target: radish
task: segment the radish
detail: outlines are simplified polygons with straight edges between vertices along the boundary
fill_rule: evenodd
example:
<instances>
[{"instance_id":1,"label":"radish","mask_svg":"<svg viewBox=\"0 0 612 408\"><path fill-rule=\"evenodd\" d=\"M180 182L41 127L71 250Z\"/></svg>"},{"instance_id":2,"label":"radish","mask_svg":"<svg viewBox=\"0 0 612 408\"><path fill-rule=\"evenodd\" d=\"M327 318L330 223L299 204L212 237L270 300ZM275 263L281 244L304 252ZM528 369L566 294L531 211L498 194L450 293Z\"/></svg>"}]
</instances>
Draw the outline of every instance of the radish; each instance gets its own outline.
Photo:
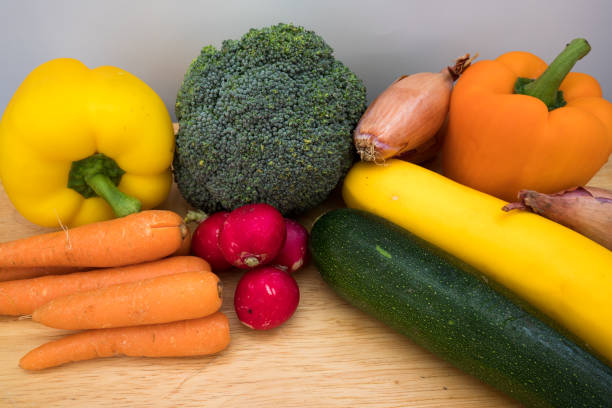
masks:
<instances>
[{"instance_id":1,"label":"radish","mask_svg":"<svg viewBox=\"0 0 612 408\"><path fill-rule=\"evenodd\" d=\"M213 214L200 223L193 233L191 246L193 254L204 259L210 264L213 271L220 271L229 269L232 265L225 259L219 248L219 236L224 222L228 217L230 213L225 211L221 211Z\"/></svg>"},{"instance_id":2,"label":"radish","mask_svg":"<svg viewBox=\"0 0 612 408\"><path fill-rule=\"evenodd\" d=\"M303 266L308 261L308 233L304 227L296 221L289 219L285 219L286 231L286 237L284 245L277 256L272 263L277 267L290 273L294 272Z\"/></svg>"},{"instance_id":3,"label":"radish","mask_svg":"<svg viewBox=\"0 0 612 408\"><path fill-rule=\"evenodd\" d=\"M277 255L284 244L286 233L285 220L278 210L267 204L259 203L242 206L231 212L223 224L219 239L219 247L226 260L235 266L244 269L253 268L271 262Z\"/></svg>"},{"instance_id":4,"label":"radish","mask_svg":"<svg viewBox=\"0 0 612 408\"><path fill-rule=\"evenodd\" d=\"M290 274L275 267L263 266L246 272L240 280L236 288L234 299L234 306L239 320L248 327L257 330L266 330L274 328L282 324L294 314L299 302L299 289L295 280Z\"/></svg>"}]
</instances>

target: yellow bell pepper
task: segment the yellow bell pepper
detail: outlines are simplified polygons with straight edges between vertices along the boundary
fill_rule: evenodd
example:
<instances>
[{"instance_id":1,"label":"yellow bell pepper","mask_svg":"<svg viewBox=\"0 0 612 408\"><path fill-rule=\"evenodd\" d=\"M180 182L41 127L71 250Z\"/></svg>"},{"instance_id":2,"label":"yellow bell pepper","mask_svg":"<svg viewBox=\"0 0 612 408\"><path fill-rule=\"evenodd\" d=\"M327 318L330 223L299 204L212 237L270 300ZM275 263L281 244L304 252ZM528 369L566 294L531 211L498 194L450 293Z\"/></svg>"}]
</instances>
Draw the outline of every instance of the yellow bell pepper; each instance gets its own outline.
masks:
<instances>
[{"instance_id":1,"label":"yellow bell pepper","mask_svg":"<svg viewBox=\"0 0 612 408\"><path fill-rule=\"evenodd\" d=\"M163 202L169 193L172 182L170 167L174 152L174 136L170 116L162 100L149 86L135 76L116 67L104 66L91 69L75 59L61 58L42 64L29 74L11 99L0 121L0 178L8 196L18 211L31 222L47 227L74 226L104 220L157 206Z\"/></svg>"}]
</instances>

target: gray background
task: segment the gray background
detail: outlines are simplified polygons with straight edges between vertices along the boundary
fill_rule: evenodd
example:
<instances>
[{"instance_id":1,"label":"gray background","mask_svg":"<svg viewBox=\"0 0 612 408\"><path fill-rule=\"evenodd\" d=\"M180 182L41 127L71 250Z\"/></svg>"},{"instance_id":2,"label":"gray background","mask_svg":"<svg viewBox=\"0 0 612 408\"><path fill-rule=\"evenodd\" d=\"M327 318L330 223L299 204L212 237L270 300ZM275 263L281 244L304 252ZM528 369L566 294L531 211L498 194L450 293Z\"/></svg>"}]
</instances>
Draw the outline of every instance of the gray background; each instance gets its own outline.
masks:
<instances>
[{"instance_id":1,"label":"gray background","mask_svg":"<svg viewBox=\"0 0 612 408\"><path fill-rule=\"evenodd\" d=\"M176 93L186 68L204 44L219 46L223 39L239 37L250 28L289 22L317 31L334 49L336 55L365 81L370 101L400 74L424 71L437 71L465 52L479 52L481 59L494 58L505 51L518 50L530 51L549 61L574 37L588 38L593 49L587 57L578 63L575 70L591 74L599 80L606 99L612 100L611 35L612 0L533 0L393 1L389 0L351 1L245 1L230 0L218 1L157 1L135 0L82 1L0 0L0 48L2 59L0 74L0 113L4 110L14 91L29 72L39 64L56 57L74 57L91 67L114 64L140 77L162 97L173 117Z\"/></svg>"}]
</instances>

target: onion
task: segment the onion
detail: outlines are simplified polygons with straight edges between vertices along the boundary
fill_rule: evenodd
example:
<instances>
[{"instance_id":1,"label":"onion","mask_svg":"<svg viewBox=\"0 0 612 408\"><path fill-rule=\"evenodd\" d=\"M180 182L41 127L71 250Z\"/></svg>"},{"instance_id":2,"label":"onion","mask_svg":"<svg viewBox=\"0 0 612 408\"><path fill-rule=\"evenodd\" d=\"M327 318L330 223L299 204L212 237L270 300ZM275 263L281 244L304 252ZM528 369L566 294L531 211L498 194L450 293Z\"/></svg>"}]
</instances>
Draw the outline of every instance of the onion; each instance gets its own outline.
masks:
<instances>
[{"instance_id":1,"label":"onion","mask_svg":"<svg viewBox=\"0 0 612 408\"><path fill-rule=\"evenodd\" d=\"M607 248L612 250L612 191L593 187L576 187L553 194L544 194L529 190L520 190L519 195L519 201L504 206L502 210L507 211L517 209L530 210L567 227L585 236Z\"/></svg>"},{"instance_id":2,"label":"onion","mask_svg":"<svg viewBox=\"0 0 612 408\"><path fill-rule=\"evenodd\" d=\"M443 127L432 137L419 146L414 149L408 150L395 157L404 161L415 163L423 163L434 159L441 149L443 142L443 134L444 124Z\"/></svg>"},{"instance_id":3,"label":"onion","mask_svg":"<svg viewBox=\"0 0 612 408\"><path fill-rule=\"evenodd\" d=\"M363 161L382 161L417 148L432 138L441 127L445 120L448 112L451 92L454 82L471 63L476 56L472 58L467 54L456 60L454 66L447 67L437 73L420 73L400 77L394 82L371 103L361 118L354 132L354 140L355 146Z\"/></svg>"}]
</instances>

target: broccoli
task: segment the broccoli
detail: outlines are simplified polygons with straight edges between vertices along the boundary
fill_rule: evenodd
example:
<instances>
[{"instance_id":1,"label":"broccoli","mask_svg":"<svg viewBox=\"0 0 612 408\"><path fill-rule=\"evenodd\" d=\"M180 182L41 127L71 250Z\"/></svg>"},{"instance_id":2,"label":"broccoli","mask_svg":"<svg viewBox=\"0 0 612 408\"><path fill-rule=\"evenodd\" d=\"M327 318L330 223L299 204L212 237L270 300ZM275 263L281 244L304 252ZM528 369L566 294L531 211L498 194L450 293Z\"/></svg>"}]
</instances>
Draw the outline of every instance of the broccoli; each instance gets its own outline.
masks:
<instances>
[{"instance_id":1,"label":"broccoli","mask_svg":"<svg viewBox=\"0 0 612 408\"><path fill-rule=\"evenodd\" d=\"M280 24L270 27L250 30L239 40L225 40L219 50L207 45L188 68L177 96L176 115L180 125L176 140L176 150L173 166L176 182L183 197L193 206L210 213L222 210L231 210L247 203L264 202L274 206L285 215L293 215L314 207L325 199L349 169L355 156L351 133L366 108L365 87L360 79L332 55L333 51L316 33L288 24Z\"/></svg>"}]
</instances>

